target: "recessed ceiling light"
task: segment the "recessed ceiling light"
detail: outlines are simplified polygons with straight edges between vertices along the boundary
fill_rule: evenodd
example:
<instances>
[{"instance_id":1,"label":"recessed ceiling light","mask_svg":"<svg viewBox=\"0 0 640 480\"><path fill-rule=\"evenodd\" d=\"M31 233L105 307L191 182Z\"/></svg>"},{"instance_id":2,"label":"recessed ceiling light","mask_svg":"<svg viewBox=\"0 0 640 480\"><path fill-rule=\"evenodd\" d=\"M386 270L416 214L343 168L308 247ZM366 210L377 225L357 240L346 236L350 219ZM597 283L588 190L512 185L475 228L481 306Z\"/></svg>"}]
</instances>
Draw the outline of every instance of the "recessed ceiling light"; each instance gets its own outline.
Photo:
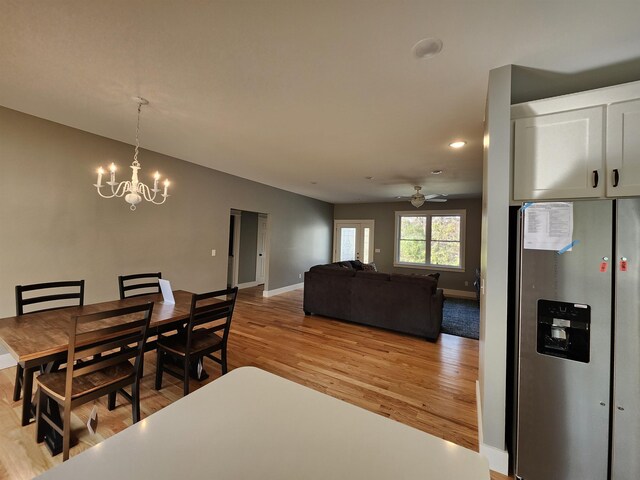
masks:
<instances>
[{"instance_id":1,"label":"recessed ceiling light","mask_svg":"<svg viewBox=\"0 0 640 480\"><path fill-rule=\"evenodd\" d=\"M439 175L443 173L443 171L441 170L432 170L430 173L433 175Z\"/></svg>"},{"instance_id":2,"label":"recessed ceiling light","mask_svg":"<svg viewBox=\"0 0 640 480\"><path fill-rule=\"evenodd\" d=\"M442 40L435 38L426 38L417 42L412 48L413 54L418 58L428 58L436 55L441 52L443 45Z\"/></svg>"},{"instance_id":3,"label":"recessed ceiling light","mask_svg":"<svg viewBox=\"0 0 640 480\"><path fill-rule=\"evenodd\" d=\"M465 141L455 141L451 143L448 145L452 148L458 149L461 148L467 144L467 142Z\"/></svg>"},{"instance_id":4,"label":"recessed ceiling light","mask_svg":"<svg viewBox=\"0 0 640 480\"><path fill-rule=\"evenodd\" d=\"M312 185L316 185L318 183L316 181L312 181L310 182Z\"/></svg>"},{"instance_id":5,"label":"recessed ceiling light","mask_svg":"<svg viewBox=\"0 0 640 480\"><path fill-rule=\"evenodd\" d=\"M375 178L372 176L367 176L365 177L367 180L371 180Z\"/></svg>"}]
</instances>

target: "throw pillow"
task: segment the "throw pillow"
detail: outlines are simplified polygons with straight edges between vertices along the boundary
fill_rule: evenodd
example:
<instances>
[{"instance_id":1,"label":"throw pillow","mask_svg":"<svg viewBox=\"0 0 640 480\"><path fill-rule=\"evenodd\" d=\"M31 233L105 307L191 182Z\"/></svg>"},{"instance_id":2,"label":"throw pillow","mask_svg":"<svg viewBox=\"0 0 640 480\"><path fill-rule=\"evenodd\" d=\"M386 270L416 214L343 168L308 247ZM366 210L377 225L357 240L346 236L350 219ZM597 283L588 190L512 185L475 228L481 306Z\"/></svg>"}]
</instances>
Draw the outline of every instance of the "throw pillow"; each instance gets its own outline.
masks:
<instances>
[{"instance_id":1,"label":"throw pillow","mask_svg":"<svg viewBox=\"0 0 640 480\"><path fill-rule=\"evenodd\" d=\"M359 270L363 270L363 264L361 261L357 260L352 260L354 261L350 261L351 264L354 269L358 271Z\"/></svg>"},{"instance_id":2,"label":"throw pillow","mask_svg":"<svg viewBox=\"0 0 640 480\"><path fill-rule=\"evenodd\" d=\"M370 271L377 272L377 268L374 262L367 264L362 264L362 270L366 271Z\"/></svg>"}]
</instances>

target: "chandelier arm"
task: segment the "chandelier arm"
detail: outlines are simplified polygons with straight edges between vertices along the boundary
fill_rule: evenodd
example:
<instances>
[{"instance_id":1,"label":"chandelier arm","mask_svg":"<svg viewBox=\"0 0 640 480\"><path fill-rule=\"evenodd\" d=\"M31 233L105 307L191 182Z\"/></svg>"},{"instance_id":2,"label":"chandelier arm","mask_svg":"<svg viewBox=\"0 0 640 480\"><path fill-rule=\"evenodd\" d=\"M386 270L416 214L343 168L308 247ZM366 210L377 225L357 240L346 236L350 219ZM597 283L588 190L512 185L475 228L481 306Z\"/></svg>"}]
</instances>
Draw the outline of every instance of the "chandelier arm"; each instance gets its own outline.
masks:
<instances>
[{"instance_id":1,"label":"chandelier arm","mask_svg":"<svg viewBox=\"0 0 640 480\"><path fill-rule=\"evenodd\" d=\"M146 201L154 202L154 200L156 195L154 192L153 197L150 193L150 189L146 184L140 183L138 185L138 193L142 194Z\"/></svg>"},{"instance_id":2,"label":"chandelier arm","mask_svg":"<svg viewBox=\"0 0 640 480\"><path fill-rule=\"evenodd\" d=\"M129 191L131 183L130 181L122 181L115 190L114 192L114 196L119 197L120 197L124 196L127 191Z\"/></svg>"},{"instance_id":3,"label":"chandelier arm","mask_svg":"<svg viewBox=\"0 0 640 480\"><path fill-rule=\"evenodd\" d=\"M106 199L117 197L122 197L127 189L127 185L131 182L125 181L118 183L117 189L111 184L111 195L106 195L102 193L101 189L103 185L99 187L96 186L98 194L103 198L108 198ZM118 193L122 187L124 187L120 193Z\"/></svg>"},{"instance_id":4,"label":"chandelier arm","mask_svg":"<svg viewBox=\"0 0 640 480\"><path fill-rule=\"evenodd\" d=\"M156 205L160 205L164 203L165 203L166 199L169 195L166 195L162 194L161 196L163 197L162 201L158 202L154 200L151 200L152 203Z\"/></svg>"}]
</instances>

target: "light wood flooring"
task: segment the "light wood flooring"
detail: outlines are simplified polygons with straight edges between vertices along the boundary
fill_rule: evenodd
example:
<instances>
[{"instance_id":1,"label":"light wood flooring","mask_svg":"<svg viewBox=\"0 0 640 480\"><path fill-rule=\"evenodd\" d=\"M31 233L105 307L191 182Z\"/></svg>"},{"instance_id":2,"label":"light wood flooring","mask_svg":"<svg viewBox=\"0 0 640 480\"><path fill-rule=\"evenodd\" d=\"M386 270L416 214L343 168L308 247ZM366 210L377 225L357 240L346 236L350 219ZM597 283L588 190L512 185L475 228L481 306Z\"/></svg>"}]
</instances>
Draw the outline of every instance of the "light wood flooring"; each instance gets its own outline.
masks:
<instances>
[{"instance_id":1,"label":"light wood flooring","mask_svg":"<svg viewBox=\"0 0 640 480\"><path fill-rule=\"evenodd\" d=\"M474 450L478 449L475 384L478 374L478 341L442 334L436 344L418 338L315 316L307 317L302 313L302 290L263 299L261 286L240 291L229 339L229 369L250 365L258 367L314 389ZM20 427L20 402L11 401L15 367L0 371L0 479L29 479L61 462L61 454L53 459L46 448L35 443L34 425ZM106 409L106 399L99 400L99 422L96 434L90 435L85 426L92 404L87 404L73 411L73 428L79 443L70 450L72 456L129 426L131 422L131 407L119 399L118 408L111 412ZM159 393L154 390L155 354L149 353L145 360L145 373L141 388L141 409L143 418L180 398L183 391L178 380L165 374L164 387ZM211 381L219 376L219 367L209 360L205 365ZM507 478L492 471L492 480L501 480ZM200 382L192 381L192 390L201 386Z\"/></svg>"}]
</instances>

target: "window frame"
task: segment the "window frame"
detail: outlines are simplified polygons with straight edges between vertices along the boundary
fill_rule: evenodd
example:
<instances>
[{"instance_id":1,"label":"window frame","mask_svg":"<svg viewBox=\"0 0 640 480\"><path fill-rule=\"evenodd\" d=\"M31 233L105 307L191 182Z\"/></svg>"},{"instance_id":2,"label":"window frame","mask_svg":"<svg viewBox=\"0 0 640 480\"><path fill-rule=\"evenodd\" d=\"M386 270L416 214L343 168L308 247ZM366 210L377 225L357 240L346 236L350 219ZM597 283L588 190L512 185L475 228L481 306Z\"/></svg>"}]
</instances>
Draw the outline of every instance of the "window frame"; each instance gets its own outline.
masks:
<instances>
[{"instance_id":1,"label":"window frame","mask_svg":"<svg viewBox=\"0 0 640 480\"><path fill-rule=\"evenodd\" d=\"M458 210L430 210L408 211L395 211L395 218L394 249L394 258L393 267L433 270L442 270L460 272L465 272L466 232L466 209L460 209ZM399 258L400 248L400 227L402 217L427 217L426 247L429 260L431 255L431 219L439 216L460 216L460 267L433 264L429 263L418 263L400 262Z\"/></svg>"}]
</instances>

